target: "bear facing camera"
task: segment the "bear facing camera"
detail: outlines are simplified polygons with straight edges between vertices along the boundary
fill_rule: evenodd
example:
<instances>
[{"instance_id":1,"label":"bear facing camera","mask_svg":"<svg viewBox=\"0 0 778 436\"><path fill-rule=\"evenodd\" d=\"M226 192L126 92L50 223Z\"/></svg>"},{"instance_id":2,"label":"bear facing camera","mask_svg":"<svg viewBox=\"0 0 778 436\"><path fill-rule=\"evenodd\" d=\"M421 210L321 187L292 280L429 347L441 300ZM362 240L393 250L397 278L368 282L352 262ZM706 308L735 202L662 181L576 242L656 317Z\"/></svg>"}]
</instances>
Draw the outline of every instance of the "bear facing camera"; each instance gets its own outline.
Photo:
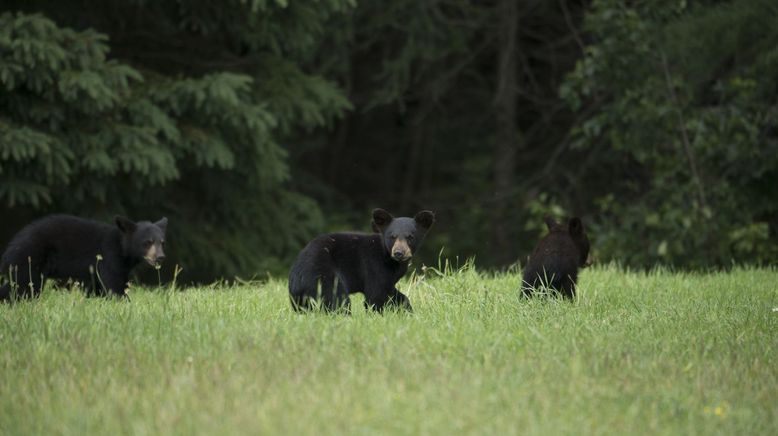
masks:
<instances>
[{"instance_id":1,"label":"bear facing camera","mask_svg":"<svg viewBox=\"0 0 778 436\"><path fill-rule=\"evenodd\" d=\"M399 307L411 311L412 307L407 297L396 288L396 284L407 272L409 262L418 249L435 220L433 212L427 210L419 212L413 217L394 217L384 209L374 209L371 226L375 233L371 234L351 232L324 234L315 238L301 251L290 270L289 289L292 307L298 312L313 309L319 302L323 309L330 311L339 310L350 312L350 293L361 293L365 295L365 306L380 312L387 306Z\"/></svg>"}]
</instances>

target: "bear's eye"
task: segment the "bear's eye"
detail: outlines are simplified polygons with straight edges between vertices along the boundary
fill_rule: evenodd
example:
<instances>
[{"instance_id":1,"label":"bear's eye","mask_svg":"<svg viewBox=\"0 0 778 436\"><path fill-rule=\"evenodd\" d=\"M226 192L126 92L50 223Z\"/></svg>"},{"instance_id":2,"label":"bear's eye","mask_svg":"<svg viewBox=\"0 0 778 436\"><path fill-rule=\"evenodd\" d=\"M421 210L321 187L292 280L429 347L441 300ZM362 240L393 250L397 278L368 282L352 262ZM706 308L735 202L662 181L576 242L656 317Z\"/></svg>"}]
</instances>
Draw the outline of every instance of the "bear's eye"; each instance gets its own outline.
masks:
<instances>
[{"instance_id":1,"label":"bear's eye","mask_svg":"<svg viewBox=\"0 0 778 436\"><path fill-rule=\"evenodd\" d=\"M161 245L164 246L165 244L165 240L161 240Z\"/></svg>"},{"instance_id":2,"label":"bear's eye","mask_svg":"<svg viewBox=\"0 0 778 436\"><path fill-rule=\"evenodd\" d=\"M150 247L153 243L153 240L146 240L144 243L144 244L146 247Z\"/></svg>"},{"instance_id":3,"label":"bear's eye","mask_svg":"<svg viewBox=\"0 0 778 436\"><path fill-rule=\"evenodd\" d=\"M389 235L389 238L393 240L397 238L397 236L395 235Z\"/></svg>"},{"instance_id":4,"label":"bear's eye","mask_svg":"<svg viewBox=\"0 0 778 436\"><path fill-rule=\"evenodd\" d=\"M406 235L406 240L408 241L412 241L414 240L414 236L412 235L408 235L407 237Z\"/></svg>"}]
</instances>

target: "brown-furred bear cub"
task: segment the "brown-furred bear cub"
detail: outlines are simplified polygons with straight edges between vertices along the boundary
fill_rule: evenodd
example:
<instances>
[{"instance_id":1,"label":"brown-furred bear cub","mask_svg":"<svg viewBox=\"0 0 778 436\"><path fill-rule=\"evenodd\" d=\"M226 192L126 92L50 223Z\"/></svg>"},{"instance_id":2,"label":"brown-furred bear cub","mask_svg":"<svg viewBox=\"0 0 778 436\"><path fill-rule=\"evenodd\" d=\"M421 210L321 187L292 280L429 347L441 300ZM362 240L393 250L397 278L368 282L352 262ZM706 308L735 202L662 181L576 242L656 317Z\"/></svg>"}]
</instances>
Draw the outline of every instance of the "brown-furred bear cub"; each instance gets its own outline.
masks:
<instances>
[{"instance_id":1,"label":"brown-furred bear cub","mask_svg":"<svg viewBox=\"0 0 778 436\"><path fill-rule=\"evenodd\" d=\"M576 291L578 268L585 266L589 254L590 244L581 221L577 216L558 224L553 218L546 216L544 220L550 233L540 240L531 255L528 263L524 270L522 287L525 295L530 296L538 285L542 285L568 298L574 298Z\"/></svg>"}]
</instances>

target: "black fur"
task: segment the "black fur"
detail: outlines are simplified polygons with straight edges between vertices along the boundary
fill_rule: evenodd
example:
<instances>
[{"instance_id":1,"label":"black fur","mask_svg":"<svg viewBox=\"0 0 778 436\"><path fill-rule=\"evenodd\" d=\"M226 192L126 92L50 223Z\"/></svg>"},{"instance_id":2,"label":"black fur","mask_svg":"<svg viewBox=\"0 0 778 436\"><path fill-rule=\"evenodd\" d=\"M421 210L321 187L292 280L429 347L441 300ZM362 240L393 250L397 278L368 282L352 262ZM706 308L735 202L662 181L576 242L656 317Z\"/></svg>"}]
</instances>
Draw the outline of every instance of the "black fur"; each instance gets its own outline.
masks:
<instances>
[{"instance_id":1,"label":"black fur","mask_svg":"<svg viewBox=\"0 0 778 436\"><path fill-rule=\"evenodd\" d=\"M590 245L581 220L576 217L570 219L563 223L557 223L549 217L545 217L545 221L550 233L539 241L531 255L528 263L524 270L522 291L529 297L540 283L567 297L571 298L575 297L578 268L584 266L588 257Z\"/></svg>"},{"instance_id":2,"label":"black fur","mask_svg":"<svg viewBox=\"0 0 778 436\"><path fill-rule=\"evenodd\" d=\"M395 218L382 209L375 209L373 213L372 229L379 234L337 233L322 235L312 240L299 254L290 271L289 282L290 297L293 308L298 311L312 309L314 301L319 300L325 310L350 310L349 294L361 292L365 295L365 305L381 312L387 304L413 310L406 296L396 289L396 283L407 272L409 259L417 250L434 221L434 214L429 211L421 211L413 218Z\"/></svg>"},{"instance_id":3,"label":"black fur","mask_svg":"<svg viewBox=\"0 0 778 436\"><path fill-rule=\"evenodd\" d=\"M16 234L8 245L0 261L0 270L5 282L0 288L0 300L6 301L15 296L21 298L37 297L47 279L71 279L81 282L91 294L124 296L130 272L144 258L149 264L157 264L164 259L164 239L167 222L166 217L155 223L144 221L135 223L127 218L116 216L115 226L67 215L52 215L31 223Z\"/></svg>"}]
</instances>

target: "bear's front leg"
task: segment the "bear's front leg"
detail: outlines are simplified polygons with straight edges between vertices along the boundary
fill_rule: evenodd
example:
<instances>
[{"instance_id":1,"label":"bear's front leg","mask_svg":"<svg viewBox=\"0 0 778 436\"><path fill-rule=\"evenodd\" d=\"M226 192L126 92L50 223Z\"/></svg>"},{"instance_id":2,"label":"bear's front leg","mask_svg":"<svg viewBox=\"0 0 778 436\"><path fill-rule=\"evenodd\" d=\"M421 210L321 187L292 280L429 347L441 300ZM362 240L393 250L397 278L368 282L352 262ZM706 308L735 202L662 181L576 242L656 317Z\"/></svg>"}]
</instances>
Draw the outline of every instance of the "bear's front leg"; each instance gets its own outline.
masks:
<instances>
[{"instance_id":1,"label":"bear's front leg","mask_svg":"<svg viewBox=\"0 0 778 436\"><path fill-rule=\"evenodd\" d=\"M371 309L380 313L387 302L386 299L382 299L375 297L370 297L366 296L364 303L365 309Z\"/></svg>"},{"instance_id":2,"label":"bear's front leg","mask_svg":"<svg viewBox=\"0 0 778 436\"><path fill-rule=\"evenodd\" d=\"M118 297L122 299L130 299L127 290L129 281L129 277L119 277L117 278L111 278L106 282L104 282L106 288L103 295L108 296Z\"/></svg>"},{"instance_id":3,"label":"bear's front leg","mask_svg":"<svg viewBox=\"0 0 778 436\"><path fill-rule=\"evenodd\" d=\"M365 299L364 304L366 309L371 309L381 313L384 307L387 303L390 295L392 287L390 286L375 286L364 290Z\"/></svg>"},{"instance_id":4,"label":"bear's front leg","mask_svg":"<svg viewBox=\"0 0 778 436\"><path fill-rule=\"evenodd\" d=\"M383 312L384 307L388 305L412 311L412 308L407 297L396 289L393 285L389 285L389 286L376 290L369 291L365 293L365 304L366 308L371 308L379 312Z\"/></svg>"},{"instance_id":5,"label":"bear's front leg","mask_svg":"<svg viewBox=\"0 0 778 436\"><path fill-rule=\"evenodd\" d=\"M395 288L393 288L393 292L391 293L387 304L406 310L413 313L413 309L409 300L408 297Z\"/></svg>"},{"instance_id":6,"label":"bear's front leg","mask_svg":"<svg viewBox=\"0 0 778 436\"><path fill-rule=\"evenodd\" d=\"M128 298L126 291L130 276L114 272L107 268L100 267L98 270L100 274L95 274L94 283L91 287L91 295L110 296Z\"/></svg>"}]
</instances>

